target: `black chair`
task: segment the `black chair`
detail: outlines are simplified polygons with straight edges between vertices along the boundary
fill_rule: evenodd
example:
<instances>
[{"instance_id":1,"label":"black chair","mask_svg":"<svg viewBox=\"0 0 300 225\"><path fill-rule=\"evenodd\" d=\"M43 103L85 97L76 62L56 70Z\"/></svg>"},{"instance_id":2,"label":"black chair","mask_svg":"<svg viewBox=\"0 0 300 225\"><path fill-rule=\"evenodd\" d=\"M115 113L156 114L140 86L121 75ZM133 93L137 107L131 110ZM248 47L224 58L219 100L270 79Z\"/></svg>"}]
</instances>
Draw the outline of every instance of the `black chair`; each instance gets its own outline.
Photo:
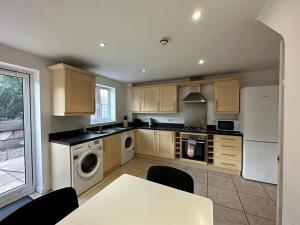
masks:
<instances>
[{"instance_id":1,"label":"black chair","mask_svg":"<svg viewBox=\"0 0 300 225\"><path fill-rule=\"evenodd\" d=\"M188 174L178 169L172 167L162 166L153 166L149 168L147 175L147 180L151 181L171 187L184 191L192 193L194 193L194 182L192 177Z\"/></svg>"},{"instance_id":2,"label":"black chair","mask_svg":"<svg viewBox=\"0 0 300 225\"><path fill-rule=\"evenodd\" d=\"M32 201L18 209L9 215L0 222L0 225L36 224L45 225L54 225L77 208L78 208L78 201L77 197L76 192L72 187L68 187L58 190L57 190L42 196Z\"/></svg>"}]
</instances>

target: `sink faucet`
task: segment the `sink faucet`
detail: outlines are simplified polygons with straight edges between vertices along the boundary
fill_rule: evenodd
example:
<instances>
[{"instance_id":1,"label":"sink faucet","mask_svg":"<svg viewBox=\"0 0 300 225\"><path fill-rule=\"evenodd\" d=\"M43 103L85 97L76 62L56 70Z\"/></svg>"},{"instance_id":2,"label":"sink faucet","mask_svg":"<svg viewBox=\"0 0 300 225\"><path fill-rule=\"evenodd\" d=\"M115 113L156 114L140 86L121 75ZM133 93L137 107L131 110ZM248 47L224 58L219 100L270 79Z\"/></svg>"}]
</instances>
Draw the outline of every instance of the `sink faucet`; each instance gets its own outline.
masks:
<instances>
[{"instance_id":1,"label":"sink faucet","mask_svg":"<svg viewBox=\"0 0 300 225\"><path fill-rule=\"evenodd\" d=\"M102 125L99 125L99 131L102 131L103 130Z\"/></svg>"}]
</instances>

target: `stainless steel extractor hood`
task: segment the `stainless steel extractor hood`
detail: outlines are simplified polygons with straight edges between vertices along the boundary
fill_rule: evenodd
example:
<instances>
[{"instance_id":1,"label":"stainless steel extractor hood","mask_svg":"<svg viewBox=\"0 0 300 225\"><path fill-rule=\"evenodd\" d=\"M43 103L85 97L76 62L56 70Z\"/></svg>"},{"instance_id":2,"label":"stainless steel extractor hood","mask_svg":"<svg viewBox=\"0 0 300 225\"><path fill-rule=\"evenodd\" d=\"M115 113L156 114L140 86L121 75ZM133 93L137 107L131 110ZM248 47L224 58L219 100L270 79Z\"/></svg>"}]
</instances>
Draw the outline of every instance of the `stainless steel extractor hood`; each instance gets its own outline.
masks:
<instances>
[{"instance_id":1,"label":"stainless steel extractor hood","mask_svg":"<svg viewBox=\"0 0 300 225\"><path fill-rule=\"evenodd\" d=\"M189 93L182 101L186 103L206 103L207 101L205 97L200 93L202 92L191 92L193 93Z\"/></svg>"},{"instance_id":2,"label":"stainless steel extractor hood","mask_svg":"<svg viewBox=\"0 0 300 225\"><path fill-rule=\"evenodd\" d=\"M197 92L191 92L183 99L182 100L183 102L188 103L207 103L207 101L205 97L204 97L200 91L200 87L199 86L199 91Z\"/></svg>"}]
</instances>

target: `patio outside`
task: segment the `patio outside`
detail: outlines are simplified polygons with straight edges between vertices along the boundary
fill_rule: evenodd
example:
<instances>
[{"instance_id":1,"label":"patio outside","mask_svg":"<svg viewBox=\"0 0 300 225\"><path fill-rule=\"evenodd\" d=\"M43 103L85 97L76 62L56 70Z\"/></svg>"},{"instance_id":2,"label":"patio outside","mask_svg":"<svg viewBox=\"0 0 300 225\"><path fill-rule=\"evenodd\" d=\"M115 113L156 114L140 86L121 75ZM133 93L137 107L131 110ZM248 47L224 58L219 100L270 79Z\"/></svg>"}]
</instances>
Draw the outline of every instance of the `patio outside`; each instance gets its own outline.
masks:
<instances>
[{"instance_id":1,"label":"patio outside","mask_svg":"<svg viewBox=\"0 0 300 225\"><path fill-rule=\"evenodd\" d=\"M15 188L25 184L25 174L24 151L24 142L23 119L23 82L22 78L13 76L4 75L0 74L0 195Z\"/></svg>"}]
</instances>

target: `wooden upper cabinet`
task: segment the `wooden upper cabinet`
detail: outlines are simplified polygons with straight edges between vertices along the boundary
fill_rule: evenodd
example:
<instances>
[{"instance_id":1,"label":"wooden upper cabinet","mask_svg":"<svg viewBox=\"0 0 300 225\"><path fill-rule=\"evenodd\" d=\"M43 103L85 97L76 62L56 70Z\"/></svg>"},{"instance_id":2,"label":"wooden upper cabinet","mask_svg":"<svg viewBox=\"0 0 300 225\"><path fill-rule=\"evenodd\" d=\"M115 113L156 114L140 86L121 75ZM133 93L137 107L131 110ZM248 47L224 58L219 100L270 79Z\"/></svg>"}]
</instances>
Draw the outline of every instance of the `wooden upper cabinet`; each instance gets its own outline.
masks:
<instances>
[{"instance_id":1,"label":"wooden upper cabinet","mask_svg":"<svg viewBox=\"0 0 300 225\"><path fill-rule=\"evenodd\" d=\"M155 113L159 112L168 113L176 113L177 111L177 98L178 100L177 93L177 87L175 86L167 86L163 87L148 87L132 88L132 111L135 112L151 112Z\"/></svg>"},{"instance_id":2,"label":"wooden upper cabinet","mask_svg":"<svg viewBox=\"0 0 300 225\"><path fill-rule=\"evenodd\" d=\"M214 112L227 113L239 113L239 109L240 89L239 81L240 80L237 79L233 80L227 80L215 81L214 84Z\"/></svg>"},{"instance_id":3,"label":"wooden upper cabinet","mask_svg":"<svg viewBox=\"0 0 300 225\"><path fill-rule=\"evenodd\" d=\"M156 135L157 135L155 131L154 130L138 129L139 130L135 130L135 152L138 153L146 155L154 156L158 156L157 155Z\"/></svg>"},{"instance_id":4,"label":"wooden upper cabinet","mask_svg":"<svg viewBox=\"0 0 300 225\"><path fill-rule=\"evenodd\" d=\"M148 87L142 89L143 93L143 100L142 111L145 112L155 112L159 111L159 88L155 87Z\"/></svg>"},{"instance_id":5,"label":"wooden upper cabinet","mask_svg":"<svg viewBox=\"0 0 300 225\"><path fill-rule=\"evenodd\" d=\"M161 87L160 90L160 107L159 111L162 112L177 112L177 87L175 86L167 86L165 87Z\"/></svg>"},{"instance_id":6,"label":"wooden upper cabinet","mask_svg":"<svg viewBox=\"0 0 300 225\"><path fill-rule=\"evenodd\" d=\"M52 91L53 111L53 115L57 116L76 115L91 115L95 113L95 94L96 76L93 74L68 65L62 64L59 64L48 67L52 72Z\"/></svg>"},{"instance_id":7,"label":"wooden upper cabinet","mask_svg":"<svg viewBox=\"0 0 300 225\"><path fill-rule=\"evenodd\" d=\"M157 133L157 142L158 156L164 158L174 159L175 157L175 153L174 132L166 131L156 131Z\"/></svg>"},{"instance_id":8,"label":"wooden upper cabinet","mask_svg":"<svg viewBox=\"0 0 300 225\"><path fill-rule=\"evenodd\" d=\"M132 100L132 111L135 112L140 112L142 109L142 89L140 88L135 88L133 89L132 90L132 96L131 94L132 98L131 98Z\"/></svg>"}]
</instances>

